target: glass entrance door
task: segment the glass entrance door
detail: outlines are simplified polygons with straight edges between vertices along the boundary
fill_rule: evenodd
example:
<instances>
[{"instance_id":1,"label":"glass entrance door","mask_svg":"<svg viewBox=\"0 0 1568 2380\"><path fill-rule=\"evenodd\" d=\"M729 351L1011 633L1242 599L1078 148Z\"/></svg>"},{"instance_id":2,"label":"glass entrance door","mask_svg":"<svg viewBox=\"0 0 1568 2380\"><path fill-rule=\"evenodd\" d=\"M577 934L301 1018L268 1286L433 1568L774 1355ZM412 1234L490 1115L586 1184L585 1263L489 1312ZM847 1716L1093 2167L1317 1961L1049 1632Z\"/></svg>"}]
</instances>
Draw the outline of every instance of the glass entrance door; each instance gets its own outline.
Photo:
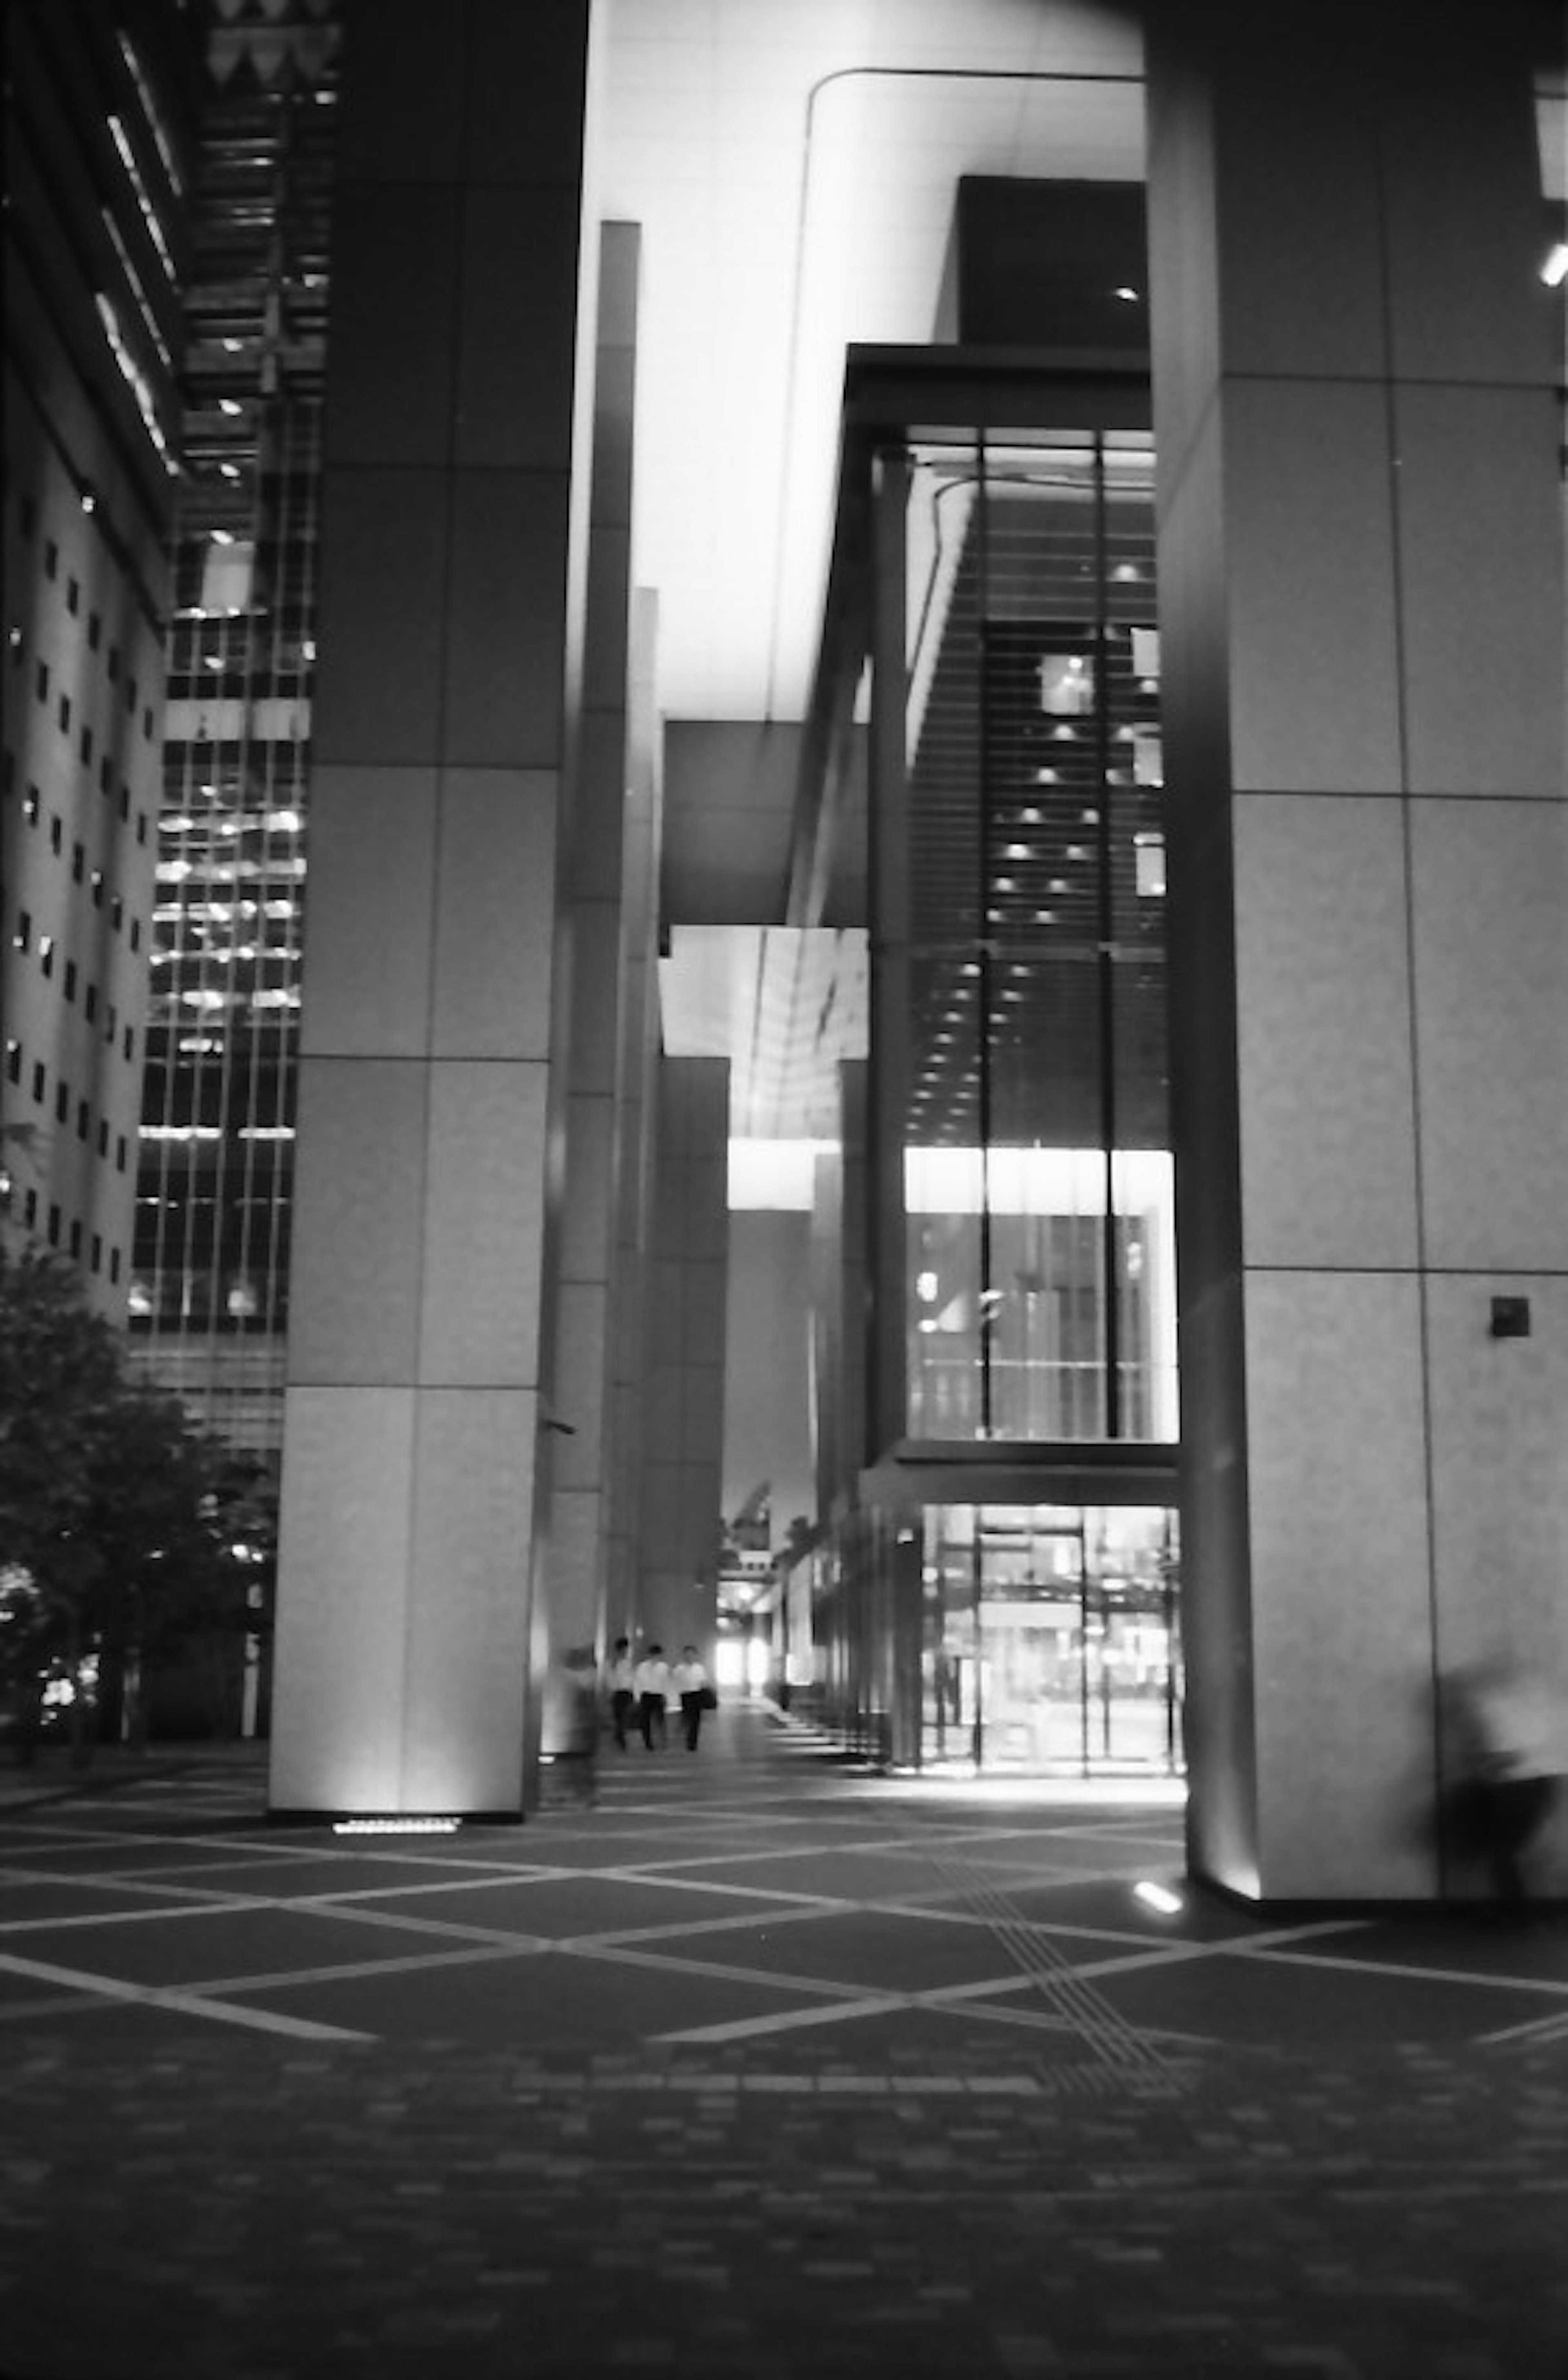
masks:
<instances>
[{"instance_id":1,"label":"glass entrance door","mask_svg":"<svg viewBox=\"0 0 1568 2380\"><path fill-rule=\"evenodd\" d=\"M1174 1774L1181 1769L1181 1667L1174 1513L1161 1508L942 1506L928 1511L922 1660L922 1765L974 1767L990 1774Z\"/></svg>"}]
</instances>

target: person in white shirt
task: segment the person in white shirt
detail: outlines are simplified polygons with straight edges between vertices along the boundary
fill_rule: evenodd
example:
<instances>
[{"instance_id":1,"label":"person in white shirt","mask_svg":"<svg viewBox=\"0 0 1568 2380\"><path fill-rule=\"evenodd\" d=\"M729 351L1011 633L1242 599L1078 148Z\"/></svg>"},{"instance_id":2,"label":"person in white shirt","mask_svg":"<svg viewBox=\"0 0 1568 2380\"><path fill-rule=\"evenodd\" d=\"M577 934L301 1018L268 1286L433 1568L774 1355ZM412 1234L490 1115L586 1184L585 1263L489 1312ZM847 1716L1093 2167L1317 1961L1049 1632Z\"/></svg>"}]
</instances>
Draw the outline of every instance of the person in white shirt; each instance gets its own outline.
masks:
<instances>
[{"instance_id":1,"label":"person in white shirt","mask_svg":"<svg viewBox=\"0 0 1568 2380\"><path fill-rule=\"evenodd\" d=\"M679 1698L684 1735L687 1750L693 1752L698 1748L703 1711L709 1705L709 1676L693 1645L683 1646L682 1656L672 1670L672 1682Z\"/></svg>"},{"instance_id":2,"label":"person in white shirt","mask_svg":"<svg viewBox=\"0 0 1568 2380\"><path fill-rule=\"evenodd\" d=\"M605 1677L614 1742L623 1751L627 1749L626 1727L636 1706L635 1666L630 1657L629 1640L624 1635L615 1639L612 1657L606 1668Z\"/></svg>"},{"instance_id":3,"label":"person in white shirt","mask_svg":"<svg viewBox=\"0 0 1568 2380\"><path fill-rule=\"evenodd\" d=\"M665 1710L671 1684L670 1670L659 1643L650 1644L645 1658L637 1664L633 1679L638 1698L638 1721L647 1751L664 1748L666 1738Z\"/></svg>"}]
</instances>

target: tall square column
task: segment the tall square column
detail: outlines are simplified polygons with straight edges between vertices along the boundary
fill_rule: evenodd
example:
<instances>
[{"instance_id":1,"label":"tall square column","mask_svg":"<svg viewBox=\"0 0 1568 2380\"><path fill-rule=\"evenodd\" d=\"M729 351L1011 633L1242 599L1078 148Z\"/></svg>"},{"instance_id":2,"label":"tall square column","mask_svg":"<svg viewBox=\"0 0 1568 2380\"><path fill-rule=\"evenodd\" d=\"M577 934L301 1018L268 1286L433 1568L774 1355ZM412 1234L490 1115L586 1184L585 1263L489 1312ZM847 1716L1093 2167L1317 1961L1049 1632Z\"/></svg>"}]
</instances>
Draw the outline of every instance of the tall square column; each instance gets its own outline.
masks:
<instances>
[{"instance_id":1,"label":"tall square column","mask_svg":"<svg viewBox=\"0 0 1568 2380\"><path fill-rule=\"evenodd\" d=\"M456 0L435 14L409 0L349 0L334 227L334 319L327 413L320 686L316 721L272 1784L278 1808L519 1813L539 1682L529 1674L533 1557L551 1383L547 1291L561 1176L565 962L557 928L564 820L573 797L579 698L597 244L589 240L590 0Z\"/></svg>"},{"instance_id":2,"label":"tall square column","mask_svg":"<svg viewBox=\"0 0 1568 2380\"><path fill-rule=\"evenodd\" d=\"M1562 569L1555 396L1561 305L1537 280L1541 224L1528 64L1507 6L1488 17L1485 42L1440 12L1271 11L1222 0L1149 15L1150 272L1163 629L1184 1432L1184 1536L1193 1856L1201 1871L1241 1892L1278 1898L1425 1896L1450 1888L1434 1819L1447 1765L1440 1680L1478 1652L1513 1654L1568 1685L1568 1123ZM1528 1300L1529 1338L1491 1336L1493 1298Z\"/></svg>"},{"instance_id":3,"label":"tall square column","mask_svg":"<svg viewBox=\"0 0 1568 2380\"><path fill-rule=\"evenodd\" d=\"M644 1370L643 1478L638 1617L643 1633L672 1653L688 1640L708 1653L715 1632L717 1564L722 1510L729 1223L728 1201L729 1062L726 1059L664 1058L659 1065L651 1245Z\"/></svg>"},{"instance_id":4,"label":"tall square column","mask_svg":"<svg viewBox=\"0 0 1568 2380\"><path fill-rule=\"evenodd\" d=\"M630 559L638 230L633 225L603 227L580 763L566 865L572 975L565 1196L554 1309L556 1423L548 1546L541 1569L552 1661L600 1645L604 1612L613 1390L613 1305L622 1289L617 1258L622 1163L636 1160L623 1141L631 1109L620 1061L628 942L638 922L627 917L631 815L628 795L628 687L631 611Z\"/></svg>"}]
</instances>

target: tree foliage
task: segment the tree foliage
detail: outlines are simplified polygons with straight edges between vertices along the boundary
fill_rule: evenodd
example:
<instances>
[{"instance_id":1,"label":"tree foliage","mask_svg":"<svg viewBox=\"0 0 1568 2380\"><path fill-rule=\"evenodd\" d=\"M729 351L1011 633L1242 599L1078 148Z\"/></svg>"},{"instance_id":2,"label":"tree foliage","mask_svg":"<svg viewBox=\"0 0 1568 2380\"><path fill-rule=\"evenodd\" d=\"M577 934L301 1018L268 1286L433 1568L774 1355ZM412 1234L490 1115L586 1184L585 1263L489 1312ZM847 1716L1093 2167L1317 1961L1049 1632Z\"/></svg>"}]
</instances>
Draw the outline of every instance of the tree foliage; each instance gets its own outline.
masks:
<instances>
[{"instance_id":1,"label":"tree foliage","mask_svg":"<svg viewBox=\"0 0 1568 2380\"><path fill-rule=\"evenodd\" d=\"M179 1400L130 1376L120 1334L85 1305L76 1275L57 1260L30 1250L16 1256L0 1248L0 1673L22 1700L53 1671L78 1684L89 1661L108 1682L107 1703L116 1704L127 1673L173 1650L193 1628L242 1612L246 1579L234 1563L225 1523L233 1461L221 1442L195 1429Z\"/></svg>"}]
</instances>

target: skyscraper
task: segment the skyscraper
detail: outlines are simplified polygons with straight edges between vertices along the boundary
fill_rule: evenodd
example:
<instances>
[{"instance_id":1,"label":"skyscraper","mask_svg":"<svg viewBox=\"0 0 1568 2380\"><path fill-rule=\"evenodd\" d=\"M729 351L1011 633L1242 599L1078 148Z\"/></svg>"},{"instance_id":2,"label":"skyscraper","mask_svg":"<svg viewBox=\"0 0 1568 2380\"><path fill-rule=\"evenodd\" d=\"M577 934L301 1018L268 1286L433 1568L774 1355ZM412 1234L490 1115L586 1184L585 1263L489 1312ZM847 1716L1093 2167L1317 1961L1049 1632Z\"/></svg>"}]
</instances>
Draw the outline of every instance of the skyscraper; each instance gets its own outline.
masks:
<instances>
[{"instance_id":1,"label":"skyscraper","mask_svg":"<svg viewBox=\"0 0 1568 2380\"><path fill-rule=\"evenodd\" d=\"M298 978L315 641L322 412L338 28L333 0L283 8L207 3L196 15L204 75L191 189L191 254L185 287L184 471L176 505L146 1067L129 1312L132 1333L149 1370L182 1395L195 1417L251 1451L275 1457L279 1446L299 993Z\"/></svg>"},{"instance_id":2,"label":"skyscraper","mask_svg":"<svg viewBox=\"0 0 1568 2380\"><path fill-rule=\"evenodd\" d=\"M197 78L184 17L155 0L124 0L95 9L24 3L6 12L6 393L4 868L4 1228L8 1239L50 1249L78 1268L92 1303L110 1317L123 1317L128 1284L160 772L169 528L180 448L180 314Z\"/></svg>"}]
</instances>

